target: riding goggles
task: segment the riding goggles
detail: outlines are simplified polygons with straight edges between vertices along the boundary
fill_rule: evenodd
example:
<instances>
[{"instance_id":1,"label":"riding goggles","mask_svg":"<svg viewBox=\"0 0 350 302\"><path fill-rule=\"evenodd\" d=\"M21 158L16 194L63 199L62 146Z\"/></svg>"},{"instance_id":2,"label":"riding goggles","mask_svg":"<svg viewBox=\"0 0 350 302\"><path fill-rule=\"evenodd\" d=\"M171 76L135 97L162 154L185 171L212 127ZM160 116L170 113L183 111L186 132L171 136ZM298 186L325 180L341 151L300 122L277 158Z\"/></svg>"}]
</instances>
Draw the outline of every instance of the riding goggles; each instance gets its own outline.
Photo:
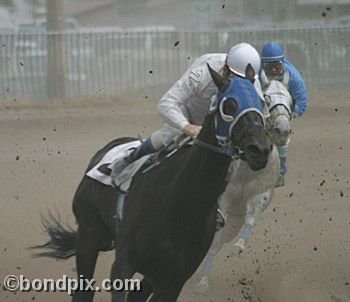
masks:
<instances>
[{"instance_id":1,"label":"riding goggles","mask_svg":"<svg viewBox=\"0 0 350 302\"><path fill-rule=\"evenodd\" d=\"M283 70L283 62L281 61L275 61L273 62L267 62L263 63L263 68L265 72L267 75L274 74L282 74Z\"/></svg>"}]
</instances>

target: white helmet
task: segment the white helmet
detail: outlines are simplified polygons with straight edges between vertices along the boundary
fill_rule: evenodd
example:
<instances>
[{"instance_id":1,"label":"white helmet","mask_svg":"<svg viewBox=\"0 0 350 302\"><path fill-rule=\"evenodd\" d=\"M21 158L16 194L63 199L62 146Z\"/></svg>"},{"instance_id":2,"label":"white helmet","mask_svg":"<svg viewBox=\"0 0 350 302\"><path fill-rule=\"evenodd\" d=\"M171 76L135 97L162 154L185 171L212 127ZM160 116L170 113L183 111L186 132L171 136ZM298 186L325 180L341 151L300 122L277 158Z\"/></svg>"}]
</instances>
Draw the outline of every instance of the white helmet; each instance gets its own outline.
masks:
<instances>
[{"instance_id":1,"label":"white helmet","mask_svg":"<svg viewBox=\"0 0 350 302\"><path fill-rule=\"evenodd\" d=\"M231 48L228 52L227 55L226 63L230 71L242 77L245 77L245 72L249 62L253 68L255 72L255 78L257 78L260 70L261 62L260 56L257 50L251 45L247 43L239 43Z\"/></svg>"}]
</instances>

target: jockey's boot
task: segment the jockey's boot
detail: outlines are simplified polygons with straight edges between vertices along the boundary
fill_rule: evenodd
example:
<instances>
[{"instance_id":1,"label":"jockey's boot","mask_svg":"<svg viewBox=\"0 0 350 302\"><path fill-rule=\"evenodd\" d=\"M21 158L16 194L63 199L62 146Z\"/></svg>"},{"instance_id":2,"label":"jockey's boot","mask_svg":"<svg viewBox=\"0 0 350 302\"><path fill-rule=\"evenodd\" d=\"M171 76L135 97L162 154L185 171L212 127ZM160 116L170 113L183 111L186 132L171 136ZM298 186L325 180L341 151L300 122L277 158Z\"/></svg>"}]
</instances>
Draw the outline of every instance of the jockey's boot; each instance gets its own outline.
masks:
<instances>
[{"instance_id":1,"label":"jockey's boot","mask_svg":"<svg viewBox=\"0 0 350 302\"><path fill-rule=\"evenodd\" d=\"M280 174L275 185L276 189L278 187L283 187L285 184L284 178L284 174Z\"/></svg>"},{"instance_id":2,"label":"jockey's boot","mask_svg":"<svg viewBox=\"0 0 350 302\"><path fill-rule=\"evenodd\" d=\"M154 153L156 151L151 142L150 137L143 142L128 155L122 159L117 161L113 165L111 174L112 178L113 178L119 175L128 165L146 155Z\"/></svg>"},{"instance_id":3,"label":"jockey's boot","mask_svg":"<svg viewBox=\"0 0 350 302\"><path fill-rule=\"evenodd\" d=\"M222 211L218 208L217 210L216 225L216 231L218 231L225 226L225 222L226 220Z\"/></svg>"}]
</instances>

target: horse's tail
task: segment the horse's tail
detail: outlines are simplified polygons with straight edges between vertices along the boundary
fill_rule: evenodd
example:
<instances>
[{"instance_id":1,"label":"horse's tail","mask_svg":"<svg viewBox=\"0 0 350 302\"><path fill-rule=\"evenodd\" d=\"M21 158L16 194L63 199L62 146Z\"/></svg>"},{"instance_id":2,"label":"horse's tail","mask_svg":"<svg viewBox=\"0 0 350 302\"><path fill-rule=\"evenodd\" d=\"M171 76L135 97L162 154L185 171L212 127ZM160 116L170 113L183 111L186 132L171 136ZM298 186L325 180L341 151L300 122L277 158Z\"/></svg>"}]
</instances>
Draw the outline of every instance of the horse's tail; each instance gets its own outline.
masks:
<instances>
[{"instance_id":1,"label":"horse's tail","mask_svg":"<svg viewBox=\"0 0 350 302\"><path fill-rule=\"evenodd\" d=\"M55 217L49 211L49 216L46 218L42 216L42 225L44 229L44 232L48 234L50 238L50 240L44 244L30 247L30 249L46 249L47 251L37 253L33 254L33 257L49 257L59 259L68 259L76 254L77 232L70 227L69 226L65 226L61 223L60 219Z\"/></svg>"}]
</instances>

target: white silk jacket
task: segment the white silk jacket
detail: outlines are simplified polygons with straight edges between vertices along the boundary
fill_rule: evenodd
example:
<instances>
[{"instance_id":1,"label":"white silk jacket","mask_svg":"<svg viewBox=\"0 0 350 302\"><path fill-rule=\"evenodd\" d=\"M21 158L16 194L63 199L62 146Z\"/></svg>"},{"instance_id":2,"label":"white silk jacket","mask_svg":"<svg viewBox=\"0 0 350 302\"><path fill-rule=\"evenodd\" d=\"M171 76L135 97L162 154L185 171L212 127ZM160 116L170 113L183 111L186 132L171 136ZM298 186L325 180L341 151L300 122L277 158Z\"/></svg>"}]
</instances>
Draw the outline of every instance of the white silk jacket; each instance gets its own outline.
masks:
<instances>
[{"instance_id":1,"label":"white silk jacket","mask_svg":"<svg viewBox=\"0 0 350 302\"><path fill-rule=\"evenodd\" d=\"M165 94L161 99L157 107L157 109L164 121L171 126L181 130L189 123L198 125L202 125L208 112L211 97L217 92L217 88L214 83L208 70L207 63L216 71L221 74L222 74L226 58L226 53L212 53L203 55L196 59L192 65L187 70L174 84ZM263 95L261 91L261 86L259 80L256 80L254 85L259 95L263 101Z\"/></svg>"}]
</instances>

